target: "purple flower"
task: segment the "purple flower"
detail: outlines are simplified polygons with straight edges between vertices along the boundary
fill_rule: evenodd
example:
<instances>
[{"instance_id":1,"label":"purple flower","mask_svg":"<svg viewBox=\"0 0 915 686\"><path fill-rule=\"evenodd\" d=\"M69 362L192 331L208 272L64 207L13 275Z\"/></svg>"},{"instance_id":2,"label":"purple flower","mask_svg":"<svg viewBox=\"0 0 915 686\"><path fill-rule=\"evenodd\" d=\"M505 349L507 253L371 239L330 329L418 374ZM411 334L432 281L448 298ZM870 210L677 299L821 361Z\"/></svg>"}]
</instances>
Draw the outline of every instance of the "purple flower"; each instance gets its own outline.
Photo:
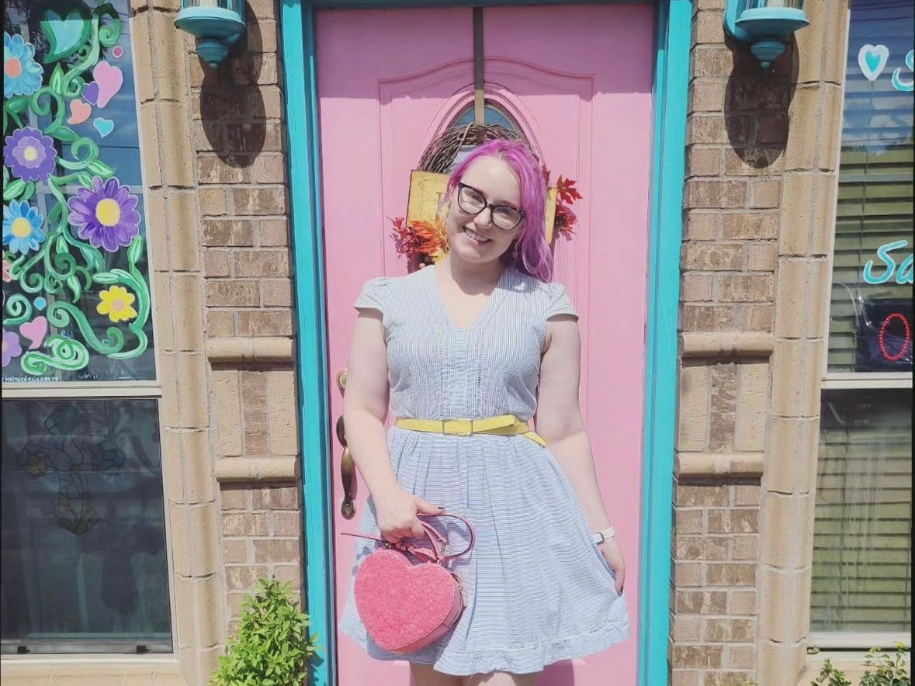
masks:
<instances>
[{"instance_id":1,"label":"purple flower","mask_svg":"<svg viewBox=\"0 0 915 686\"><path fill-rule=\"evenodd\" d=\"M75 226L79 237L90 242L96 248L101 247L110 252L115 252L121 247L127 247L139 233L140 213L135 209L139 199L130 192L130 186L121 185L118 179L114 178L104 181L96 175L93 179L91 188L78 188L76 196L69 198L68 205L70 209L69 223Z\"/></svg>"},{"instance_id":2,"label":"purple flower","mask_svg":"<svg viewBox=\"0 0 915 686\"><path fill-rule=\"evenodd\" d=\"M3 150L4 164L9 167L13 175L25 181L45 181L56 169L57 152L54 147L52 138L43 134L40 130L30 127L25 127L15 131L5 139L6 144Z\"/></svg>"},{"instance_id":3,"label":"purple flower","mask_svg":"<svg viewBox=\"0 0 915 686\"><path fill-rule=\"evenodd\" d=\"M18 335L14 332L2 329L2 367L6 368L14 357L18 357L23 353Z\"/></svg>"}]
</instances>

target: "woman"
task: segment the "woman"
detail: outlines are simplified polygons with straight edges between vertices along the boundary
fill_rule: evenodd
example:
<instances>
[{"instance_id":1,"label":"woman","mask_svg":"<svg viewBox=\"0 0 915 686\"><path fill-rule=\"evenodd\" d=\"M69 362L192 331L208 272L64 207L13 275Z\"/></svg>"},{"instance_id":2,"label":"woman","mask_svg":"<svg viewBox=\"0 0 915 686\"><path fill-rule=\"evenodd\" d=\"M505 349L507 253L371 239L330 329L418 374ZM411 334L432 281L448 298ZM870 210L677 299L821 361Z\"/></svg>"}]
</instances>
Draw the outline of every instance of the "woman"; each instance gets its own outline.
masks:
<instances>
[{"instance_id":1,"label":"woman","mask_svg":"<svg viewBox=\"0 0 915 686\"><path fill-rule=\"evenodd\" d=\"M368 282L356 303L358 315L350 354L344 408L348 444L371 497L360 531L394 541L423 535L417 514L452 513L466 518L477 532L474 549L451 566L464 582L467 606L455 630L436 643L407 656L385 653L367 637L350 596L341 627L378 659L409 659L416 686L532 686L544 665L597 652L628 636L628 620L623 596L624 561L599 492L589 441L579 407L580 340L576 314L562 285L550 283L553 260L544 236L546 189L538 160L522 143L500 140L476 148L451 175L447 188L449 253L443 261L402 278L379 278ZM514 414L514 435L455 435L414 420L480 419ZM459 527L448 525L449 547L459 551L467 543ZM384 426L389 400L397 419L386 440ZM356 564L376 547L367 542L357 549ZM536 415L536 434L523 424Z\"/></svg>"}]
</instances>

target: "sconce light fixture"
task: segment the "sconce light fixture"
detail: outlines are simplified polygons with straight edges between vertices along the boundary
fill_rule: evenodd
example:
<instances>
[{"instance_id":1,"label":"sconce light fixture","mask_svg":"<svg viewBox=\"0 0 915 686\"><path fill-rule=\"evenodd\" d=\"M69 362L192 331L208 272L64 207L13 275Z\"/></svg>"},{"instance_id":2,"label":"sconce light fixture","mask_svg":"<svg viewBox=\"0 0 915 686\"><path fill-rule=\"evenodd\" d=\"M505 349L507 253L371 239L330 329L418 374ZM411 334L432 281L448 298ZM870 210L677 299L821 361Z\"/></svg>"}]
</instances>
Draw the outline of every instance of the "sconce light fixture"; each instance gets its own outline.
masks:
<instances>
[{"instance_id":1,"label":"sconce light fixture","mask_svg":"<svg viewBox=\"0 0 915 686\"><path fill-rule=\"evenodd\" d=\"M740 42L749 43L751 52L757 57L763 69L768 69L773 61L785 50L786 41L791 34L807 26L809 22L803 8L804 0L726 0L724 15L724 26L727 33Z\"/></svg>"},{"instance_id":2,"label":"sconce light fixture","mask_svg":"<svg viewBox=\"0 0 915 686\"><path fill-rule=\"evenodd\" d=\"M228 54L229 50L245 31L244 0L181 0L181 8L175 22L175 26L197 37L197 53L211 68L215 68Z\"/></svg>"}]
</instances>

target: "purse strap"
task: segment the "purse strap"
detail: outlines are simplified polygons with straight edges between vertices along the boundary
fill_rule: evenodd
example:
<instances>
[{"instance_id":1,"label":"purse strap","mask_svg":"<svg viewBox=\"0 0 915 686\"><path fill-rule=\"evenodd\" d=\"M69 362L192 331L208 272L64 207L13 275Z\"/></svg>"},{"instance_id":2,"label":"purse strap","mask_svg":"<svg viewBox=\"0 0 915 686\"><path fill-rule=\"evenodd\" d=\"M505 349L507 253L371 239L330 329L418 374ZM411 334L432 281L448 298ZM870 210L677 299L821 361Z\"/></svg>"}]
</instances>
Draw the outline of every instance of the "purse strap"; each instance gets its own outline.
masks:
<instances>
[{"instance_id":1,"label":"purse strap","mask_svg":"<svg viewBox=\"0 0 915 686\"><path fill-rule=\"evenodd\" d=\"M446 517L456 519L464 523L467 527L470 537L470 541L467 547L460 552L450 555L444 555L447 542L446 538L436 529L425 521L420 521L432 549L421 546L413 546L405 544L402 539L396 543L392 543L383 538L372 536L367 534L342 532L342 535L363 538L379 542L384 546L412 555L418 559L439 564L457 557L465 555L473 548L475 541L475 533L471 524L465 519L457 515L443 513L439 514L425 514L421 513L417 516L421 518Z\"/></svg>"}]
</instances>

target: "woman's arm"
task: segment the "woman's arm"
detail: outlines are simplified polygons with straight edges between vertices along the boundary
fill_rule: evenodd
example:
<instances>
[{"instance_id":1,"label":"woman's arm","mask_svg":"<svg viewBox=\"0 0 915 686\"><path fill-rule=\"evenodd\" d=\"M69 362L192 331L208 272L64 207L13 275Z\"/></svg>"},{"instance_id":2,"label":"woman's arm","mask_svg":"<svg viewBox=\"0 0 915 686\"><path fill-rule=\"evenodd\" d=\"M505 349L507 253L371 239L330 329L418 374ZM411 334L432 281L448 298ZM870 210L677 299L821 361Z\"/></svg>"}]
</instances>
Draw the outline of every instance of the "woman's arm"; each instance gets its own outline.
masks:
<instances>
[{"instance_id":1,"label":"woman's arm","mask_svg":"<svg viewBox=\"0 0 915 686\"><path fill-rule=\"evenodd\" d=\"M547 338L546 349L542 357L538 404L536 419L536 431L544 438L575 492L592 531L601 531L610 526L611 522L602 499L594 465L590 441L584 425L579 403L580 361L581 348L579 328L575 316L561 315L547 321ZM601 544L601 550L616 575L617 590L621 592L624 579L624 566L622 554L614 537Z\"/></svg>"},{"instance_id":2,"label":"woman's arm","mask_svg":"<svg viewBox=\"0 0 915 686\"><path fill-rule=\"evenodd\" d=\"M384 424L387 414L389 395L387 356L381 312L372 309L360 310L354 330L347 369L347 379L343 405L343 413L347 443L359 472L374 500L379 528L386 538L392 542L408 536L423 536L423 530L417 517L417 512L436 513L440 511L420 498L404 491L396 480L387 447Z\"/></svg>"}]
</instances>

